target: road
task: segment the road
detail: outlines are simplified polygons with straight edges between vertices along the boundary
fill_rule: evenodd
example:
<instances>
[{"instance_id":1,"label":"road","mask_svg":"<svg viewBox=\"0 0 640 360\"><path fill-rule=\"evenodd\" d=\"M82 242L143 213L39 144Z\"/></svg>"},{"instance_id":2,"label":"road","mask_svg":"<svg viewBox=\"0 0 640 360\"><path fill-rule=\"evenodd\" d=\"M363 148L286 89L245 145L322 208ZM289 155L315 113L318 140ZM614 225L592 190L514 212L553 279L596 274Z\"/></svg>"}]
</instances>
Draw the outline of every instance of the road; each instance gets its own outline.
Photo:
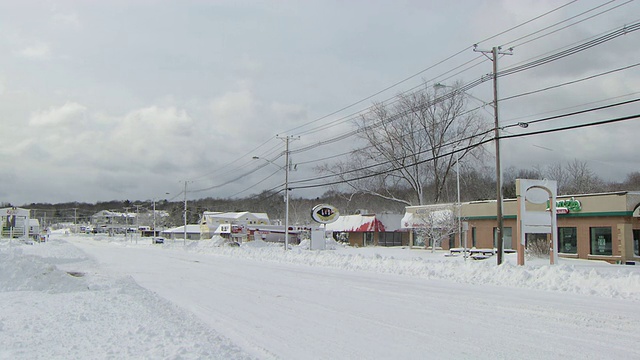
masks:
<instances>
[{"instance_id":1,"label":"road","mask_svg":"<svg viewBox=\"0 0 640 360\"><path fill-rule=\"evenodd\" d=\"M100 271L121 276L131 276L140 285L194 314L204 322L257 358L306 359L342 359L507 358L531 359L640 358L637 340L640 333L638 302L556 292L519 289L496 286L461 284L402 276L249 260L156 247L125 247L84 239L69 239L72 243L97 261Z\"/></svg>"}]
</instances>

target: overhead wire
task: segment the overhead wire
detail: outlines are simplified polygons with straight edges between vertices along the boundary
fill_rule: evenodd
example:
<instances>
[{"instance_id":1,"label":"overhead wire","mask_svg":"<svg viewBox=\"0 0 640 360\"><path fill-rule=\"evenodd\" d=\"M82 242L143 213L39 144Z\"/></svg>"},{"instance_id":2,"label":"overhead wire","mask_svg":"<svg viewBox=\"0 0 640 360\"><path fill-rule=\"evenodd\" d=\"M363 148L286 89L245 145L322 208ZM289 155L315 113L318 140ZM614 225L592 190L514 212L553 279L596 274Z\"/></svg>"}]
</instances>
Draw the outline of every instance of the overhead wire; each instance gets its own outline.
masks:
<instances>
[{"instance_id":1,"label":"overhead wire","mask_svg":"<svg viewBox=\"0 0 640 360\"><path fill-rule=\"evenodd\" d=\"M533 132L501 136L500 139L508 139L556 132L587 127L609 124L640 118L640 114L639 114L589 123L560 127L561 128L550 129ZM291 186L291 189L305 189L323 187L343 184L390 173L401 169L398 168L392 168L372 174L368 174L344 180L338 180L331 182L324 182L321 184L316 184L295 186ZM407 166L414 166L440 158L450 156L457 151L461 151L480 146L495 140L491 137L490 139L486 139L474 144L469 145L462 149L450 151L435 157L421 160Z\"/></svg>"},{"instance_id":2,"label":"overhead wire","mask_svg":"<svg viewBox=\"0 0 640 360\"><path fill-rule=\"evenodd\" d=\"M572 116L605 109L617 106L625 105L640 101L640 99L636 99L619 103L594 108L586 110L569 113L526 122L526 124L533 124L540 122ZM405 167L417 165L438 158L451 155L457 152L463 151L489 142L494 140L493 137L488 139L483 139L475 144L460 148L437 157L422 160L408 165L404 165ZM389 160L342 172L341 175L357 172L393 163L393 160ZM294 181L289 184L294 184L293 189L300 188L308 188L305 186L295 186L295 184L332 178L336 176L335 174L330 174L324 176L301 180ZM384 174L399 170L401 168L391 168L391 169L360 177L349 179L347 181L352 181L359 180ZM473 139L479 136L471 136L461 139L457 139L451 142L442 145L441 148L450 147L457 143ZM601 123L603 124L627 120L637 118L638 114L633 116L604 121L595 123L596 125ZM592 125L575 125L567 126L559 129L569 129L583 127ZM500 136L500 139L507 138L518 137L520 134L512 135ZM478 135L480 136L485 135L494 131L494 129L490 129ZM418 153L421 154L431 151L433 149L427 149ZM345 182L324 183L327 185L333 185ZM517 123L504 128L519 126ZM526 133L528 134L538 134L537 133Z\"/></svg>"},{"instance_id":3,"label":"overhead wire","mask_svg":"<svg viewBox=\"0 0 640 360\"><path fill-rule=\"evenodd\" d=\"M630 65L607 71L582 78L558 84L539 89L517 94L499 99L499 101L505 101L542 92L558 88L564 86L570 85L589 80L614 73L630 69L635 67L640 66L640 63L637 63Z\"/></svg>"},{"instance_id":4,"label":"overhead wire","mask_svg":"<svg viewBox=\"0 0 640 360\"><path fill-rule=\"evenodd\" d=\"M595 7L573 16L558 22L536 31L532 33L510 41L500 46L506 48L515 48L523 45L540 39L578 24L591 19L625 5L633 1L634 0L630 0L622 4L620 4L614 7L610 8L581 20L560 28L553 31L521 43L516 45L507 45L510 43L516 42L522 40L539 33L557 26L561 24L571 20L577 18L590 12L612 3L616 0L610 0L609 2L601 4Z\"/></svg>"}]
</instances>

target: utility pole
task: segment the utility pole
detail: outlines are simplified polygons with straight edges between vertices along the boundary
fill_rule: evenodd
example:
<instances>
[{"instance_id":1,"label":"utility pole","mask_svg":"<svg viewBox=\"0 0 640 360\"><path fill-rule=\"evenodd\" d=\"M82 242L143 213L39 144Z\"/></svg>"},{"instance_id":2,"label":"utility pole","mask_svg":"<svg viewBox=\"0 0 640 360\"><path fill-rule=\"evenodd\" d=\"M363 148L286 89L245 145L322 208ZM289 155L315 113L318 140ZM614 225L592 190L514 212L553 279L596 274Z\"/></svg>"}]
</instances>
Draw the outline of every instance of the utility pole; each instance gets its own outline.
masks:
<instances>
[{"instance_id":1,"label":"utility pole","mask_svg":"<svg viewBox=\"0 0 640 360\"><path fill-rule=\"evenodd\" d=\"M130 207L124 207L125 213L125 242L126 240L129 232L128 223L129 211Z\"/></svg>"},{"instance_id":2,"label":"utility pole","mask_svg":"<svg viewBox=\"0 0 640 360\"><path fill-rule=\"evenodd\" d=\"M289 184L289 173L291 165L290 162L290 157L289 144L291 140L299 139L299 137L294 138L294 137L288 135L284 137L276 136L278 138L285 141L285 205L285 250L288 250L289 238Z\"/></svg>"},{"instance_id":3,"label":"utility pole","mask_svg":"<svg viewBox=\"0 0 640 360\"><path fill-rule=\"evenodd\" d=\"M498 83L497 79L498 67L498 55L513 55L512 49L504 51L499 47L494 47L490 50L481 50L477 48L477 44L474 44L474 51L482 53L493 62L493 90L494 124L495 153L496 159L496 191L497 213L497 229L496 233L497 241L497 265L503 264L503 207L502 184L502 175L500 155L500 145L499 141L500 137L499 114L498 101ZM487 54L491 54L490 58Z\"/></svg>"},{"instance_id":4,"label":"utility pole","mask_svg":"<svg viewBox=\"0 0 640 360\"><path fill-rule=\"evenodd\" d=\"M139 207L140 209L141 205L134 205L136 208L136 226L138 234L139 235L140 230L139 223ZM138 236L136 238L136 243L137 245L138 237Z\"/></svg>"},{"instance_id":5,"label":"utility pole","mask_svg":"<svg viewBox=\"0 0 640 360\"><path fill-rule=\"evenodd\" d=\"M184 211L183 215L184 221L184 227L183 231L184 241L183 245L187 246L186 245L187 235L187 185L188 181L186 179L184 182Z\"/></svg>"},{"instance_id":6,"label":"utility pole","mask_svg":"<svg viewBox=\"0 0 640 360\"><path fill-rule=\"evenodd\" d=\"M77 235L78 230L77 223L77 212L78 208L73 208L74 212L74 231Z\"/></svg>"},{"instance_id":7,"label":"utility pole","mask_svg":"<svg viewBox=\"0 0 640 360\"><path fill-rule=\"evenodd\" d=\"M156 241L155 240L154 238L157 236L156 233L156 200L154 197L153 202L153 229L152 242Z\"/></svg>"}]
</instances>

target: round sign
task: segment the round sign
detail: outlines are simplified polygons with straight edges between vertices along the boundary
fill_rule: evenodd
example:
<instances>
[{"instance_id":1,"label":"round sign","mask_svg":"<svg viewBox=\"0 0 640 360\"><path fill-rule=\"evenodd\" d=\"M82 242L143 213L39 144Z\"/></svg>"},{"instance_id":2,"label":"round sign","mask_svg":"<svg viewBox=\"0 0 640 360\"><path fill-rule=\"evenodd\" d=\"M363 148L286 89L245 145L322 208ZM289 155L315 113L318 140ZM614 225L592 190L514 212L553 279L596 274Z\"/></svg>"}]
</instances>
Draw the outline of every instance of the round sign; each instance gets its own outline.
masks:
<instances>
[{"instance_id":1,"label":"round sign","mask_svg":"<svg viewBox=\"0 0 640 360\"><path fill-rule=\"evenodd\" d=\"M546 203L549 199L550 196L548 192L542 188L538 187L532 187L527 190L525 196L526 200L532 203L537 204L541 204Z\"/></svg>"},{"instance_id":2,"label":"round sign","mask_svg":"<svg viewBox=\"0 0 640 360\"><path fill-rule=\"evenodd\" d=\"M322 204L314 206L311 212L311 216L313 220L319 223L325 224L335 222L339 216L339 212L338 209L330 205L326 204Z\"/></svg>"}]
</instances>

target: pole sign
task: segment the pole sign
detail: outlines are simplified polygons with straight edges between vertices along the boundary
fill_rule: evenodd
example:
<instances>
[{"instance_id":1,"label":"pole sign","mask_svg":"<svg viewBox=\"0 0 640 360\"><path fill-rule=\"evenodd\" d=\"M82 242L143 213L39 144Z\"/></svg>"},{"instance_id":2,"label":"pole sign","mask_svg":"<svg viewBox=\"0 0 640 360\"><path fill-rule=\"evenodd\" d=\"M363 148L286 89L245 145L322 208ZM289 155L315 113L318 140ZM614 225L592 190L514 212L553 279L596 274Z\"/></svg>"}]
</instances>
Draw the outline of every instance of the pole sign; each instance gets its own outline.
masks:
<instances>
[{"instance_id":1,"label":"pole sign","mask_svg":"<svg viewBox=\"0 0 640 360\"><path fill-rule=\"evenodd\" d=\"M317 222L323 224L327 224L336 221L339 216L339 212L337 208L327 204L319 204L312 208L311 215L312 219Z\"/></svg>"}]
</instances>

